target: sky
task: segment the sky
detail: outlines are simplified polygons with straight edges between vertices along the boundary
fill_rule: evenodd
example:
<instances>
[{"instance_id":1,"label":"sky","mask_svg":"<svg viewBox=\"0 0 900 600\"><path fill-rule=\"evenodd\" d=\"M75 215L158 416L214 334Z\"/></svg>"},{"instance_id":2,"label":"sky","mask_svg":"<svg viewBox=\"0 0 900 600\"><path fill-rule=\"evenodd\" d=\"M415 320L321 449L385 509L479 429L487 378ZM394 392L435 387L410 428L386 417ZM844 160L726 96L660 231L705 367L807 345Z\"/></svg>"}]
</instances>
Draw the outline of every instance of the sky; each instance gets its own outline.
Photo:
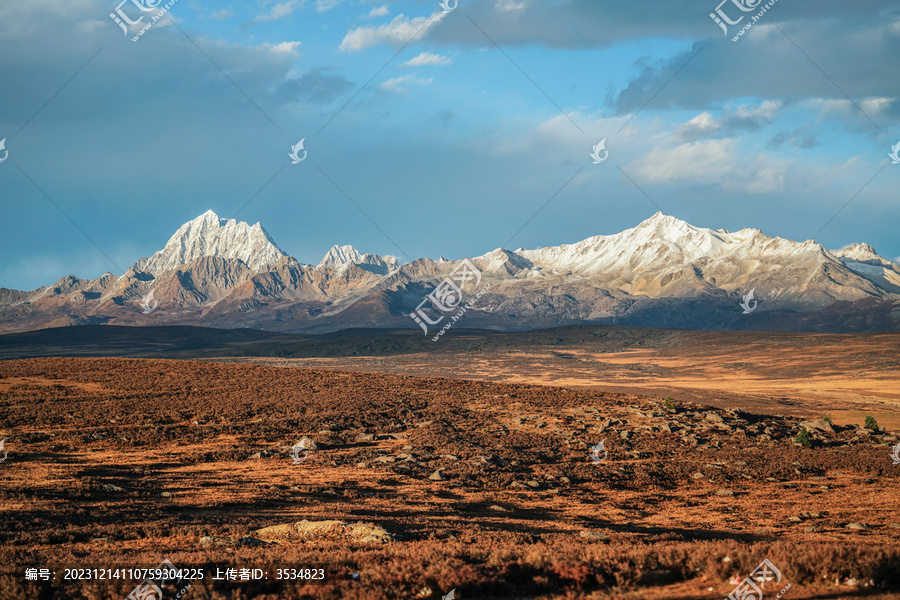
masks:
<instances>
[{"instance_id":1,"label":"sky","mask_svg":"<svg viewBox=\"0 0 900 600\"><path fill-rule=\"evenodd\" d=\"M831 250L866 241L886 258L900 258L900 167L888 156L900 141L900 75L900 6L887 0L849 3L843 0L640 0L447 0L445 7L435 1L297 0L125 0L31 0L0 3L0 210L0 287L30 290L70 274L84 278L123 273L135 261L160 249L180 225L211 209L221 217L262 224L282 249L305 263L316 264L333 244L352 244L361 251L413 259L478 256L497 248L533 248L562 244L633 227L659 210L697 226L736 231L749 226L786 239L815 239Z\"/></svg>"}]
</instances>

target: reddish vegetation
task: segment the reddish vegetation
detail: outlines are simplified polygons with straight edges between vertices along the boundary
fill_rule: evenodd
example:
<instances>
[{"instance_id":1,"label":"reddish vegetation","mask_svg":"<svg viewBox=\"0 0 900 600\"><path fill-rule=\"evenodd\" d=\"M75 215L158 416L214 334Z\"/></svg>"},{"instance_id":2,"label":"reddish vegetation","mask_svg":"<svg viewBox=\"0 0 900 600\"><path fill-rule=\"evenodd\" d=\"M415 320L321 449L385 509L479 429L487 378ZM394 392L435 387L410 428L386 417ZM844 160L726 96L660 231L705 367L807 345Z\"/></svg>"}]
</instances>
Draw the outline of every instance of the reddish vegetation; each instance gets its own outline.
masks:
<instances>
[{"instance_id":1,"label":"reddish vegetation","mask_svg":"<svg viewBox=\"0 0 900 600\"><path fill-rule=\"evenodd\" d=\"M852 578L883 593L900 588L900 517L896 512L900 469L888 457L892 434L875 434L848 427L813 435L814 448L796 447L797 420L685 405L666 412L658 399L560 388L181 361L114 359L37 359L0 362L0 438L7 437L8 459L0 465L0 563L8 574L0 575L0 598L124 598L136 581L54 581L53 587L24 581L24 567L155 566L165 557L182 567L325 567L325 583L196 581L185 599L266 598L439 598L455 587L458 598L724 598L732 589L731 576L745 576L764 558L769 558L793 585L786 598L852 597L859 587L834 584ZM246 538L259 528L302 520L374 523L397 538L381 545L326 538L258 546ZM289 446L306 434L321 447L298 466L289 458ZM594 465L588 449L605 439L606 461ZM235 546L200 545L204 535ZM445 480L429 478L440 469Z\"/></svg>"}]
</instances>

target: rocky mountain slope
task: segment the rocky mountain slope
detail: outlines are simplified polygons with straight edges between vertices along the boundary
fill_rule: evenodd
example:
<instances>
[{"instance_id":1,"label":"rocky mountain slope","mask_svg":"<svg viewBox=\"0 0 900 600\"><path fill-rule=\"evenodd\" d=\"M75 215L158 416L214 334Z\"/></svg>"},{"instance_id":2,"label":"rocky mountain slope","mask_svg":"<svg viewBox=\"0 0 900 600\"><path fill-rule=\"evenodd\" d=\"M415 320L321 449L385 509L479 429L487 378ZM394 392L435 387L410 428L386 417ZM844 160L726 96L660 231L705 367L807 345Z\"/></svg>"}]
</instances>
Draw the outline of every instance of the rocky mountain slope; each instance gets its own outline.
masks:
<instances>
[{"instance_id":1,"label":"rocky mountain slope","mask_svg":"<svg viewBox=\"0 0 900 600\"><path fill-rule=\"evenodd\" d=\"M73 324L198 325L227 328L245 327L275 331L320 332L353 327L421 327L409 314L420 309L417 319L428 326L429 335L446 324L465 302L477 301L464 315L460 327L519 330L578 323L598 323L695 329L741 329L807 331L883 331L900 329L900 267L862 243L831 252L812 240L801 242L769 237L754 228L734 232L700 228L659 212L630 230L555 247L512 251L500 248L476 258L450 261L423 258L401 265L397 257L365 254L350 246L333 246L317 266L303 264L281 250L261 226L222 219L210 211L181 226L157 254L137 261L126 273L85 280L70 275L49 286L28 292L0 288L0 331L10 332ZM447 278L461 288L446 299L425 300Z\"/></svg>"}]
</instances>

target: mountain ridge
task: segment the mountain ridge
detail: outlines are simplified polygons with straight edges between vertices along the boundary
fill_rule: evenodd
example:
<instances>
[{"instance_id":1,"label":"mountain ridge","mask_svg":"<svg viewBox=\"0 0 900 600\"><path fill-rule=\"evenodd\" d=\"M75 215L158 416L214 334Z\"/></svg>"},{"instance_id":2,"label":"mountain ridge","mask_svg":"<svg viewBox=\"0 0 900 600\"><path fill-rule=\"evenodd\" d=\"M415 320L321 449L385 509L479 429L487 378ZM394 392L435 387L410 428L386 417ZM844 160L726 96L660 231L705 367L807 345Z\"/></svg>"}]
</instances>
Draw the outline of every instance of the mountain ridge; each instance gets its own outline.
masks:
<instances>
[{"instance_id":1,"label":"mountain ridge","mask_svg":"<svg viewBox=\"0 0 900 600\"><path fill-rule=\"evenodd\" d=\"M767 314L772 327L790 330L894 330L900 321L900 267L863 242L831 252L813 240L798 242L770 236L750 227L735 232L699 227L658 212L634 227L615 234L594 236L571 244L515 251L499 248L477 257L456 260L421 258L403 265L397 257L362 253L351 245L334 245L317 265L306 265L284 252L261 225L220 218L211 210L180 226L160 251L139 260L120 277L110 273L89 281L71 275L29 292L0 288L0 331L8 332L71 324L197 324L225 328L245 327L275 331L303 332L332 331L348 327L419 327L409 314L420 308L433 320L443 316L434 303L422 302L435 286L463 265L474 266L490 289L466 315L466 326L499 329L523 329L582 323L621 324L698 329L765 328ZM737 307L742 297L753 289L758 303L749 319ZM149 313L137 308L152 289L157 303ZM836 304L845 307L846 319L834 314ZM471 285L461 292L475 295Z\"/></svg>"}]
</instances>

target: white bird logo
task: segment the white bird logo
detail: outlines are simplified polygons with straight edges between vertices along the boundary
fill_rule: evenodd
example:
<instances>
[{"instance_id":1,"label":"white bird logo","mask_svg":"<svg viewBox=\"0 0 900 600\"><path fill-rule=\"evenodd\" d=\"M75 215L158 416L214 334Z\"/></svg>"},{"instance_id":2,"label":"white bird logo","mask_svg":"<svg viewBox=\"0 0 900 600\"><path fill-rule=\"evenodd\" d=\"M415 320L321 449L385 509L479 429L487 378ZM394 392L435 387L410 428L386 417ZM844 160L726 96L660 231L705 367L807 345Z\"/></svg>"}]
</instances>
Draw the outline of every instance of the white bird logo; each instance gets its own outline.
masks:
<instances>
[{"instance_id":1,"label":"white bird logo","mask_svg":"<svg viewBox=\"0 0 900 600\"><path fill-rule=\"evenodd\" d=\"M298 164L302 162L306 159L308 153L304 148L305 137L296 144L297 145L292 146L291 152L289 155L292 160L292 164ZM298 156L300 151L303 151L303 157Z\"/></svg>"},{"instance_id":2,"label":"white bird logo","mask_svg":"<svg viewBox=\"0 0 900 600\"><path fill-rule=\"evenodd\" d=\"M0 158L0 163L4 162L8 157L9 152L5 148L5 144L6 138L0 140L0 151L4 151L4 154L2 158Z\"/></svg>"},{"instance_id":3,"label":"white bird logo","mask_svg":"<svg viewBox=\"0 0 900 600\"><path fill-rule=\"evenodd\" d=\"M458 0L452 0L452 5L450 4L450 0L442 0L439 4L443 9L445 13L451 12L457 8L458 4Z\"/></svg>"},{"instance_id":4,"label":"white bird logo","mask_svg":"<svg viewBox=\"0 0 900 600\"><path fill-rule=\"evenodd\" d=\"M591 457L594 463L597 464L601 463L607 459L608 453L605 448L605 439L600 441L600 442L591 448ZM601 451L603 453L603 457L601 459L600 455Z\"/></svg>"},{"instance_id":5,"label":"white bird logo","mask_svg":"<svg viewBox=\"0 0 900 600\"><path fill-rule=\"evenodd\" d=\"M442 600L454 600L455 598L455 588L449 592L449 593L442 597Z\"/></svg>"},{"instance_id":6,"label":"white bird logo","mask_svg":"<svg viewBox=\"0 0 900 600\"><path fill-rule=\"evenodd\" d=\"M892 448L892 452L891 457L894 465L900 465L900 443ZM2 444L0 444L0 447L2 447Z\"/></svg>"},{"instance_id":7,"label":"white bird logo","mask_svg":"<svg viewBox=\"0 0 900 600\"><path fill-rule=\"evenodd\" d=\"M303 440L300 440L292 446L291 457L293 460L293 464L299 464L308 458L309 452L305 450L306 446L303 442ZM304 454L303 458L299 458L299 453L304 450Z\"/></svg>"},{"instance_id":8,"label":"white bird logo","mask_svg":"<svg viewBox=\"0 0 900 600\"><path fill-rule=\"evenodd\" d=\"M747 294L743 296L743 300L740 304L743 310L743 314L747 315L754 311L757 307L758 303L754 298L755 287Z\"/></svg>"},{"instance_id":9,"label":"white bird logo","mask_svg":"<svg viewBox=\"0 0 900 600\"><path fill-rule=\"evenodd\" d=\"M0 458L0 462L2 462L6 460L8 453L5 449L5 442L6 438L2 439L4 440L0 440L0 448L3 452L3 456L4 457Z\"/></svg>"},{"instance_id":10,"label":"white bird logo","mask_svg":"<svg viewBox=\"0 0 900 600\"><path fill-rule=\"evenodd\" d=\"M888 155L892 160L892 164L900 164L900 141L894 146L892 148L892 152ZM2 142L0 142L0 148L2 148Z\"/></svg>"},{"instance_id":11,"label":"white bird logo","mask_svg":"<svg viewBox=\"0 0 900 600\"><path fill-rule=\"evenodd\" d=\"M143 297L142 302L139 304L142 309L144 315L148 314L152 312L157 308L158 304L154 297L154 289L151 289L149 293Z\"/></svg>"},{"instance_id":12,"label":"white bird logo","mask_svg":"<svg viewBox=\"0 0 900 600\"><path fill-rule=\"evenodd\" d=\"M593 146L593 151L590 155L594 160L593 164L600 164L607 160L609 153L606 149L605 143L607 138L603 138L597 145ZM601 159L600 155L601 151L606 152Z\"/></svg>"}]
</instances>

